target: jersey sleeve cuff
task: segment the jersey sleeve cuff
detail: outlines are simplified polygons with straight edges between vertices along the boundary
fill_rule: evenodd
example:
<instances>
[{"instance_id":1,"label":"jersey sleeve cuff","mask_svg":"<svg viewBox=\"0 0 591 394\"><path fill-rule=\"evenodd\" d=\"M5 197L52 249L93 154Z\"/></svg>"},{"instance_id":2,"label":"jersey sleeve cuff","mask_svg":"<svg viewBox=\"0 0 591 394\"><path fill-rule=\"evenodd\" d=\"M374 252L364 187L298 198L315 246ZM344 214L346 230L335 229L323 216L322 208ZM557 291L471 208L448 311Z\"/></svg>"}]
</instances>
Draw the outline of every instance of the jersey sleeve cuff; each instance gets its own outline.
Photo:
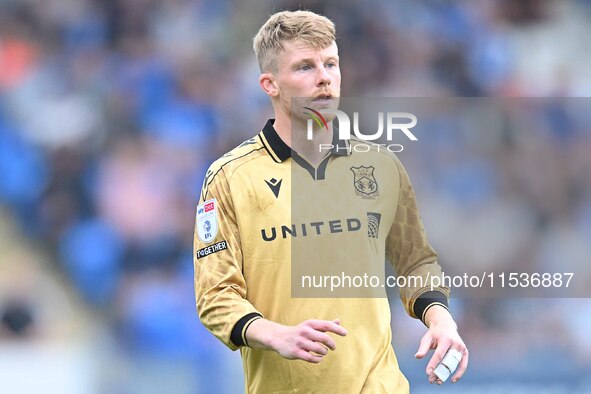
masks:
<instances>
[{"instance_id":1,"label":"jersey sleeve cuff","mask_svg":"<svg viewBox=\"0 0 591 394\"><path fill-rule=\"evenodd\" d=\"M235 325L232 330L231 334L230 339L233 344L238 347L244 346L248 346L245 335L246 331L251 323L256 320L263 317L260 313L253 312L246 315L241 318Z\"/></svg>"},{"instance_id":2,"label":"jersey sleeve cuff","mask_svg":"<svg viewBox=\"0 0 591 394\"><path fill-rule=\"evenodd\" d=\"M441 292L437 291L429 291L420 295L415 301L413 307L413 311L416 316L425 324L425 317L426 313L432 306L439 305L449 310L448 300L445 294Z\"/></svg>"}]
</instances>

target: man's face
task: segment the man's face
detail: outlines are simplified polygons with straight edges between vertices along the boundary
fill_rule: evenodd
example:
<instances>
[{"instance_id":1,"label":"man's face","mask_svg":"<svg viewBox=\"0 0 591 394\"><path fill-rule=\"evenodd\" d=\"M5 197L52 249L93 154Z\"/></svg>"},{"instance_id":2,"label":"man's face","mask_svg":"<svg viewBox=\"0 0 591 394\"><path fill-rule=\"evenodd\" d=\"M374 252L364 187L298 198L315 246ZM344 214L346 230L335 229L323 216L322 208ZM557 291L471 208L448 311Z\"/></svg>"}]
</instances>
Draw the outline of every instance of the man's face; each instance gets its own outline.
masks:
<instances>
[{"instance_id":1,"label":"man's face","mask_svg":"<svg viewBox=\"0 0 591 394\"><path fill-rule=\"evenodd\" d=\"M281 111L287 115L291 114L291 98L307 98L309 99L293 104L299 106L308 106L318 110L338 107L338 98L340 94L340 88L341 78L339 66L338 48L335 42L323 49L316 49L301 41L296 40L283 43L284 50L280 52L277 61L277 70L275 74ZM298 118L300 113L294 113Z\"/></svg>"}]
</instances>

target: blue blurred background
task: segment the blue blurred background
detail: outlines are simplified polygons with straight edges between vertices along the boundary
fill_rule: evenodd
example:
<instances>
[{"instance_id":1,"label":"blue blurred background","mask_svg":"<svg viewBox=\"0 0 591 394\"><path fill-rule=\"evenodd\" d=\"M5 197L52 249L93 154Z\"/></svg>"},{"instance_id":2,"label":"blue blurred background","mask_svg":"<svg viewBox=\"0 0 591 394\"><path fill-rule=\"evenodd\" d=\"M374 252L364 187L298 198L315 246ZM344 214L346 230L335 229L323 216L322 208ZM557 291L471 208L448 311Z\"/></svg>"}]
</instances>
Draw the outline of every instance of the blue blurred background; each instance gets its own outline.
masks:
<instances>
[{"instance_id":1,"label":"blue blurred background","mask_svg":"<svg viewBox=\"0 0 591 394\"><path fill-rule=\"evenodd\" d=\"M0 392L24 393L237 393L243 390L240 356L221 346L201 325L196 316L193 289L192 244L195 208L204 171L214 159L257 132L271 114L270 102L257 85L258 71L250 40L272 12L303 7L326 14L336 23L340 50L344 95L406 97L486 96L583 97L591 93L591 1L509 0L334 1L140 0L0 0ZM591 125L565 109L558 100L542 119L517 119L494 136L443 129L421 140L420 154L401 154L413 180L430 237L444 262L461 260L485 268L495 264L517 270L560 271L561 261L591 261ZM471 353L471 368L455 392L570 393L589 392L591 304L588 299L454 299L451 304ZM392 300L394 341L402 369L409 376L414 392L449 392L426 384L423 362L412 359L424 330L421 323L404 316L399 301Z\"/></svg>"}]
</instances>

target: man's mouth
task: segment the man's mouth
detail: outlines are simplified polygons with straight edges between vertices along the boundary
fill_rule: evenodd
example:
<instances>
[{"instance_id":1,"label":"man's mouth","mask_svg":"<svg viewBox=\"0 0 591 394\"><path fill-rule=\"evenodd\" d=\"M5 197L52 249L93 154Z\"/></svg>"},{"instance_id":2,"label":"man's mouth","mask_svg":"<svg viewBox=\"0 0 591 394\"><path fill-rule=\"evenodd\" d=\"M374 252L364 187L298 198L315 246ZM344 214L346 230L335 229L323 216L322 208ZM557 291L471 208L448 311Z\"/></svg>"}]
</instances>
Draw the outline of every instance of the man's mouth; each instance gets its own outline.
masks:
<instances>
[{"instance_id":1,"label":"man's mouth","mask_svg":"<svg viewBox=\"0 0 591 394\"><path fill-rule=\"evenodd\" d=\"M328 101L332 100L333 96L329 94L323 94L316 96L313 101L319 102Z\"/></svg>"}]
</instances>

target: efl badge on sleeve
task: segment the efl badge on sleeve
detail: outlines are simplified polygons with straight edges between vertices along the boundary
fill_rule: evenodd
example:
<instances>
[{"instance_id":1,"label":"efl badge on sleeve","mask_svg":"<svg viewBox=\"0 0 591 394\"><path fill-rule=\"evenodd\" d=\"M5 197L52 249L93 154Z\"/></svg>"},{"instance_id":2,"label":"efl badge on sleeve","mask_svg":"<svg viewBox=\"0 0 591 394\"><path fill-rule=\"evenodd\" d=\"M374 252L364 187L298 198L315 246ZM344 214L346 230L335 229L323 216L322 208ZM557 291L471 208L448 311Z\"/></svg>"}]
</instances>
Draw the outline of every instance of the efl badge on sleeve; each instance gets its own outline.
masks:
<instances>
[{"instance_id":1,"label":"efl badge on sleeve","mask_svg":"<svg viewBox=\"0 0 591 394\"><path fill-rule=\"evenodd\" d=\"M218 232L217 213L217 202L215 198L204 202L197 207L197 224L196 224L198 236L201 241L205 243L211 242L215 239Z\"/></svg>"},{"instance_id":2,"label":"efl badge on sleeve","mask_svg":"<svg viewBox=\"0 0 591 394\"><path fill-rule=\"evenodd\" d=\"M378 195L378 185L373 173L375 168L372 166L361 166L357 167L352 167L350 168L354 175L354 179L353 182L357 195L367 199L375 199Z\"/></svg>"}]
</instances>

